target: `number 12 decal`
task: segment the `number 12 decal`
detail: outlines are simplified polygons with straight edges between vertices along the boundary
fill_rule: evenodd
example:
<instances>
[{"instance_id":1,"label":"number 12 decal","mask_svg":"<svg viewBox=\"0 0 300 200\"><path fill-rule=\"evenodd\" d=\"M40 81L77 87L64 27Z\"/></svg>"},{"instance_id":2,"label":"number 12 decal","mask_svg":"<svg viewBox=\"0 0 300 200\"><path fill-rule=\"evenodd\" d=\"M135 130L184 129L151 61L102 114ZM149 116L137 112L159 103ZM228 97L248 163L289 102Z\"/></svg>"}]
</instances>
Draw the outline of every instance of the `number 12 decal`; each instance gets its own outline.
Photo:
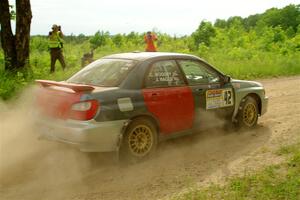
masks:
<instances>
[{"instance_id":1,"label":"number 12 decal","mask_svg":"<svg viewBox=\"0 0 300 200\"><path fill-rule=\"evenodd\" d=\"M232 103L232 91L230 90L228 90L224 92L224 99L226 103L226 105L231 105Z\"/></svg>"}]
</instances>

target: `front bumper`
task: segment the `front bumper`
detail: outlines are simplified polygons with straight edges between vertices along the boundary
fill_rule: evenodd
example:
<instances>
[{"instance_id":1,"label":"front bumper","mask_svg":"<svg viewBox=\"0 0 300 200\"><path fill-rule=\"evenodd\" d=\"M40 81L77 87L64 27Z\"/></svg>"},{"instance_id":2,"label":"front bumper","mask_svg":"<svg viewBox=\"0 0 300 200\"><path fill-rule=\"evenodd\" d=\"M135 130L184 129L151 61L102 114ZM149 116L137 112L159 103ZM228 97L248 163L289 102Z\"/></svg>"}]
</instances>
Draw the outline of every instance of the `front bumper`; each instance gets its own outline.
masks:
<instances>
[{"instance_id":1,"label":"front bumper","mask_svg":"<svg viewBox=\"0 0 300 200\"><path fill-rule=\"evenodd\" d=\"M41 138L57 141L73 145L77 147L84 152L108 152L117 150L120 142L123 127L127 120L122 120L102 122L97 122L93 120L86 121L66 120L60 120L54 119L44 118L38 120L36 124L38 131L41 135Z\"/></svg>"}]
</instances>

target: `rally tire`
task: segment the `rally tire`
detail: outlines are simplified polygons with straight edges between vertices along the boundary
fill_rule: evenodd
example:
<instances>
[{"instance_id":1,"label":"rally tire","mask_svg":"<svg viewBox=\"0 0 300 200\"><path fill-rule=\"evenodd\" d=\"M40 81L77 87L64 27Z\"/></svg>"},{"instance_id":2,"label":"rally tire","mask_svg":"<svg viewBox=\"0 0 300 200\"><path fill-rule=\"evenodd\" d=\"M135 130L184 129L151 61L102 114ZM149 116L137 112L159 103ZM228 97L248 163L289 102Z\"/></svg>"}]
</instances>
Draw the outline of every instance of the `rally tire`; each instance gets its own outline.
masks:
<instances>
[{"instance_id":1,"label":"rally tire","mask_svg":"<svg viewBox=\"0 0 300 200\"><path fill-rule=\"evenodd\" d=\"M239 108L239 109L237 117L237 127L240 128L250 129L255 127L257 125L258 115L258 105L256 99L250 96L247 96L242 102Z\"/></svg>"},{"instance_id":2,"label":"rally tire","mask_svg":"<svg viewBox=\"0 0 300 200\"><path fill-rule=\"evenodd\" d=\"M121 161L132 163L133 163L144 160L145 159L152 155L155 151L157 147L158 140L157 131L156 127L151 121L144 118L139 118L134 120L127 126L126 131L125 131L120 149L119 153Z\"/></svg>"}]
</instances>

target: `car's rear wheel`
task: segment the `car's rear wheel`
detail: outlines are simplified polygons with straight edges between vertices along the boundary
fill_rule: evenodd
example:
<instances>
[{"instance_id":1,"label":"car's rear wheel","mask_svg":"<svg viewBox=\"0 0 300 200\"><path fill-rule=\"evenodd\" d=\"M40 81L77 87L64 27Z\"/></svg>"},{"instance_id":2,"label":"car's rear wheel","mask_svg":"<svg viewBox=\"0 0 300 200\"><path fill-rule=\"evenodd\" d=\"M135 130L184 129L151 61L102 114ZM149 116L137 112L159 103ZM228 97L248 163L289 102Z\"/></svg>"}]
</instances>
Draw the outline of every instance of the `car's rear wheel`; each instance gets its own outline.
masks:
<instances>
[{"instance_id":1,"label":"car's rear wheel","mask_svg":"<svg viewBox=\"0 0 300 200\"><path fill-rule=\"evenodd\" d=\"M154 124L149 120L142 118L138 118L131 122L127 128L125 132L120 150L120 153L121 159L126 161L133 162L139 161L145 159L145 158L150 156L156 150L157 144L157 130Z\"/></svg>"},{"instance_id":2,"label":"car's rear wheel","mask_svg":"<svg viewBox=\"0 0 300 200\"><path fill-rule=\"evenodd\" d=\"M247 96L241 104L239 110L237 118L238 122L238 127L243 128L252 128L256 126L257 125L258 115L258 107L257 102L253 97L249 96Z\"/></svg>"}]
</instances>

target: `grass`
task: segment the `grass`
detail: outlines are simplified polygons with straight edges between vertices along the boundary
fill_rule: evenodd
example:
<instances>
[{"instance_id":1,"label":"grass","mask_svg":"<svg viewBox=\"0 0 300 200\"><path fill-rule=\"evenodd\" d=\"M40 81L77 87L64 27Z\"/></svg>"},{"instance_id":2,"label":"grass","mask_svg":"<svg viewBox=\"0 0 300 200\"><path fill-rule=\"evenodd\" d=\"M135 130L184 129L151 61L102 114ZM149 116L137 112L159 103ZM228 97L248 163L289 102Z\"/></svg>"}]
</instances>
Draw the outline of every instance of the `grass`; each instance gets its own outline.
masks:
<instances>
[{"instance_id":1,"label":"grass","mask_svg":"<svg viewBox=\"0 0 300 200\"><path fill-rule=\"evenodd\" d=\"M227 59L222 55L218 56L218 54L212 56L207 59L210 63L214 64L217 68L225 73L230 75L235 78L244 79L251 79L273 77L296 75L300 74L300 54L284 55L263 52L259 54L259 55L249 59L245 59L227 58Z\"/></svg>"},{"instance_id":2,"label":"grass","mask_svg":"<svg viewBox=\"0 0 300 200\"><path fill-rule=\"evenodd\" d=\"M229 75L233 78L238 79L250 79L295 75L300 74L300 53L296 52L285 55L273 52L263 52L256 50L238 50L242 52L242 54L230 53L230 50L234 52L234 48L226 50L213 48L202 51L201 50L193 52L189 51L186 46L180 43L180 45L172 45L167 43L163 46L159 47L159 51L179 52L193 54L203 58L220 70L224 73ZM64 54L67 65L67 69L64 73L61 69L60 63L56 62L56 70L55 74L49 74L50 66L50 56L47 50L47 39L33 38L32 43L32 47L30 56L31 70L29 76L24 73L20 72L16 74L4 71L4 59L3 53L0 49L0 99L9 100L19 93L25 87L36 79L64 80L68 78L73 74L81 69L81 58L84 53L89 52L89 45L88 41L79 44L71 43L72 42L64 44ZM110 54L124 52L131 52L137 50L143 50L143 45L137 46L124 46L119 48L107 45L96 49L94 52L94 58L97 59Z\"/></svg>"},{"instance_id":3,"label":"grass","mask_svg":"<svg viewBox=\"0 0 300 200\"><path fill-rule=\"evenodd\" d=\"M177 200L207 200L207 199L240 200L254 199L263 200L271 199L274 200L300 200L300 141L297 144L281 147L276 154L287 157L287 161L281 164L268 166L264 170L256 172L253 174L245 174L244 176L231 178L224 186L213 184L206 188L198 189L194 189L184 194L174 198Z\"/></svg>"}]
</instances>

